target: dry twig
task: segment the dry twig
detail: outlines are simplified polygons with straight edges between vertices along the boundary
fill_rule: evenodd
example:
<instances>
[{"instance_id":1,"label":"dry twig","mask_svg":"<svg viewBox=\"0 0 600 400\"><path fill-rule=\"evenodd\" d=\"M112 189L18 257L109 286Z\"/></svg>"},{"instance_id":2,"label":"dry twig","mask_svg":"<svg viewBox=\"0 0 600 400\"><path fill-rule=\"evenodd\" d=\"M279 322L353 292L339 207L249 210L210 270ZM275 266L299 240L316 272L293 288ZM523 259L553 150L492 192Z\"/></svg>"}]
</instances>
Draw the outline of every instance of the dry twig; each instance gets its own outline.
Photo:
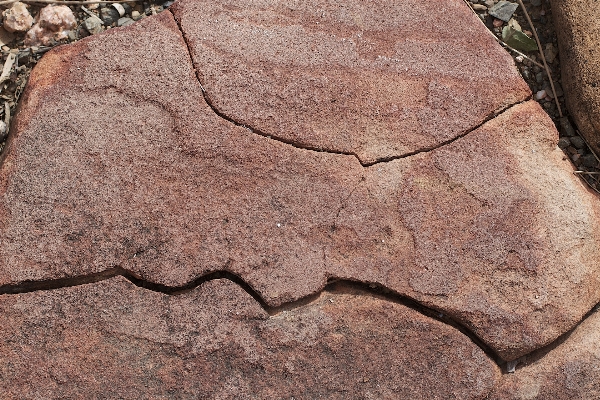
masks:
<instances>
[{"instance_id":1,"label":"dry twig","mask_svg":"<svg viewBox=\"0 0 600 400\"><path fill-rule=\"evenodd\" d=\"M574 174L579 174L596 175L600 175L600 172L595 172L585 171L577 170L579 171L574 171Z\"/></svg>"},{"instance_id":2,"label":"dry twig","mask_svg":"<svg viewBox=\"0 0 600 400\"><path fill-rule=\"evenodd\" d=\"M551 73L546 61L543 49L536 30L522 0L517 0L522 9L527 20L530 26L533 33L538 46L539 52L543 62L543 66L546 70L553 94L554 99L559 113L559 117L563 117L562 109L561 108L557 97L555 88Z\"/></svg>"},{"instance_id":3,"label":"dry twig","mask_svg":"<svg viewBox=\"0 0 600 400\"><path fill-rule=\"evenodd\" d=\"M16 59L16 55L14 52L10 52L12 53L9 53L3 67L2 72L0 75L0 84L1 84L8 79L9 79L11 72L12 67Z\"/></svg>"}]
</instances>

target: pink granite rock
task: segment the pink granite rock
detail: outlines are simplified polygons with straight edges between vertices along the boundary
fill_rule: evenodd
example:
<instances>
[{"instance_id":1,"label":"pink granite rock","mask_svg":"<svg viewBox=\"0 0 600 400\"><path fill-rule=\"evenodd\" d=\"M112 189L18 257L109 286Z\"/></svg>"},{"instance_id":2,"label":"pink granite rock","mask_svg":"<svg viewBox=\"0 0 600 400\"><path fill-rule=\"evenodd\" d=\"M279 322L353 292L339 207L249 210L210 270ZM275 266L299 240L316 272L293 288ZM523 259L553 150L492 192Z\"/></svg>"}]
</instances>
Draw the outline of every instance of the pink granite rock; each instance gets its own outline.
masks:
<instances>
[{"instance_id":1,"label":"pink granite rock","mask_svg":"<svg viewBox=\"0 0 600 400\"><path fill-rule=\"evenodd\" d=\"M210 1L182 0L171 7L188 42L197 72L213 106L231 119L282 140L311 148L356 155L362 162L367 164L434 147L463 134L495 113L530 96L530 90L520 76L510 56L498 46L472 12L461 0L430 0L387 1L366 3L362 1L308 1L285 4L271 0L257 2L245 0Z\"/></svg>"},{"instance_id":2,"label":"pink granite rock","mask_svg":"<svg viewBox=\"0 0 600 400\"><path fill-rule=\"evenodd\" d=\"M456 330L394 302L353 290L326 291L310 302L270 316L240 287L226 280L211 281L185 294L170 296L135 287L121 277L99 283L42 292L0 296L0 356L4 361L0 370L0 388L6 398L216 398L241 399L260 398L333 399L356 398L444 398L483 399L500 379L499 369L476 345Z\"/></svg>"},{"instance_id":3,"label":"pink granite rock","mask_svg":"<svg viewBox=\"0 0 600 400\"><path fill-rule=\"evenodd\" d=\"M3 26L6 31L11 32L23 32L27 30L32 26L33 22L33 18L29 12L25 4L17 1L18 2L13 3L11 7L7 9L2 12L3 20Z\"/></svg>"},{"instance_id":4,"label":"pink granite rock","mask_svg":"<svg viewBox=\"0 0 600 400\"><path fill-rule=\"evenodd\" d=\"M164 13L124 29L113 30L49 52L33 71L0 166L0 285L95 274L118 266L145 280L169 286L182 286L213 271L229 271L244 280L270 305L280 305L319 292L332 277L378 284L450 315L473 332L503 359L512 360L551 342L572 327L600 298L596 255L600 242L599 202L572 173L571 167L556 146L557 133L548 117L534 101L515 105L481 126L469 126L464 137L416 155L363 167L354 156L299 148L297 143L287 144L221 118L206 103L183 38L171 14ZM505 97L489 110L521 99L508 89ZM453 111L459 120L467 110ZM186 12L182 5L177 11L180 17Z\"/></svg>"},{"instance_id":5,"label":"pink granite rock","mask_svg":"<svg viewBox=\"0 0 600 400\"><path fill-rule=\"evenodd\" d=\"M547 399L566 400L575 399L590 400L600 398L600 315L596 310L570 334L552 348L537 352L523 359L513 374L504 375L502 383L488 399Z\"/></svg>"},{"instance_id":6,"label":"pink granite rock","mask_svg":"<svg viewBox=\"0 0 600 400\"><path fill-rule=\"evenodd\" d=\"M49 45L51 41L58 41L67 37L68 31L76 27L77 23L74 15L70 8L65 5L58 5L50 4L40 10L35 23L27 33L24 41L25 45L30 46Z\"/></svg>"}]
</instances>

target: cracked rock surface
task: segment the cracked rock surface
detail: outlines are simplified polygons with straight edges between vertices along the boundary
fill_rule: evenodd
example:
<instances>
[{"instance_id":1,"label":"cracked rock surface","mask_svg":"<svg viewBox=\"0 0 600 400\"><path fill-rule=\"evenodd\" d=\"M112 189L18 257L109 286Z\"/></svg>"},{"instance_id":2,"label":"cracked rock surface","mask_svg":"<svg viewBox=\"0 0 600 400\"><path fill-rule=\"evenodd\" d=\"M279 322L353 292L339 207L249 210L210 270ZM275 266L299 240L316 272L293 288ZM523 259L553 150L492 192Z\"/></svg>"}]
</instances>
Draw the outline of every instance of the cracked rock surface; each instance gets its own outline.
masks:
<instances>
[{"instance_id":1,"label":"cracked rock surface","mask_svg":"<svg viewBox=\"0 0 600 400\"><path fill-rule=\"evenodd\" d=\"M559 137L550 119L534 101L505 52L491 41L463 2L394 1L372 9L357 1L340 8L326 2L279 5L274 2L207 2L180 0L171 11L48 52L33 70L0 165L0 291L9 329L1 334L22 339L1 343L0 352L17 355L22 348L45 369L18 382L22 390L43 381L86 382L64 386L65 396L76 396L75 386L126 397L144 382L157 395L191 396L206 388L208 398L277 397L297 389L299 398L359 396L381 398L419 398L434 386L439 398L483 398L502 381L494 361L516 359L548 345L577 325L600 298L597 252L600 244L599 201L575 176L556 144ZM365 293L349 292L332 299L325 287L334 280L363 283L420 306L412 308ZM436 28L440 21L472 33L460 46ZM462 56L474 63L484 53L478 76L462 68ZM146 290L118 278L93 283L117 270ZM235 282L202 279L222 272ZM86 356L106 367L97 371L85 364ZM395 104L400 112L372 114ZM71 357L81 357L81 364L65 365ZM124 369L127 378L122 379L111 368ZM197 285L191 292L168 296ZM83 330L90 339L76 339Z\"/></svg>"},{"instance_id":2,"label":"cracked rock surface","mask_svg":"<svg viewBox=\"0 0 600 400\"><path fill-rule=\"evenodd\" d=\"M494 113L529 97L529 89L518 73L509 55L499 50L494 40L482 34L475 16L460 0L445 1L442 7L437 0L419 0L372 2L367 5L361 0L346 1L342 5L337 1L290 2L233 0L215 1L179 1L172 9L188 42L199 78L213 107L233 120L270 136L305 147L356 155L363 165L401 156L437 146L461 135Z\"/></svg>"},{"instance_id":3,"label":"cracked rock surface","mask_svg":"<svg viewBox=\"0 0 600 400\"><path fill-rule=\"evenodd\" d=\"M576 399L592 400L600 398L600 315L596 309L592 314L569 335L551 349L537 352L525 358L524 363L515 373L508 376L502 384L489 398L494 399L541 399L550 398L559 400Z\"/></svg>"},{"instance_id":4,"label":"cracked rock surface","mask_svg":"<svg viewBox=\"0 0 600 400\"><path fill-rule=\"evenodd\" d=\"M15 398L173 398L272 398L329 398L342 399L350 397L379 398L426 398L434 387L439 398L479 399L486 396L500 379L499 369L474 343L454 329L399 304L351 290L324 292L310 303L271 316L251 297L238 286L228 280L213 280L183 295L171 296L136 287L121 277L94 284L0 297L0 322L10 343L0 346L0 356L10 363L4 363L0 383L4 396Z\"/></svg>"}]
</instances>

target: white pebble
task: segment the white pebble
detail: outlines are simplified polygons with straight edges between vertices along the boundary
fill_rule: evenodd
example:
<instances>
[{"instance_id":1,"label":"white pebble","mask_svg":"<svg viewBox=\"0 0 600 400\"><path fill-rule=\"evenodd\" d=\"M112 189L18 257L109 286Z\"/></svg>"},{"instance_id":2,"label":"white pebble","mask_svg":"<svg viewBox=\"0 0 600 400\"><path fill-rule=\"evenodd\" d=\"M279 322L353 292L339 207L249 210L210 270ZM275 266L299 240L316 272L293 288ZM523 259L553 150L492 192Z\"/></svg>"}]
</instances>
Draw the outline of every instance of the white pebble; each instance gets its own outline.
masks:
<instances>
[{"instance_id":1,"label":"white pebble","mask_svg":"<svg viewBox=\"0 0 600 400\"><path fill-rule=\"evenodd\" d=\"M540 100L546 97L546 92L545 90L541 90L536 93L536 99L539 100Z\"/></svg>"}]
</instances>

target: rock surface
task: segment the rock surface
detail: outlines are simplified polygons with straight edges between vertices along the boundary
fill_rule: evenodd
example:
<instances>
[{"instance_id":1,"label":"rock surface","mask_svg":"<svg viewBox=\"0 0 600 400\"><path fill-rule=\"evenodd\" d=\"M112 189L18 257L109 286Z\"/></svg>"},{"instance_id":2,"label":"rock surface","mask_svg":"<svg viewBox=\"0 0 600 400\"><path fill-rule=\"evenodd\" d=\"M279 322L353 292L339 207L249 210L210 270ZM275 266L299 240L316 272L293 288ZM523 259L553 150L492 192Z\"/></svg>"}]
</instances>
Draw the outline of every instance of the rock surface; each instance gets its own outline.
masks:
<instances>
[{"instance_id":1,"label":"rock surface","mask_svg":"<svg viewBox=\"0 0 600 400\"><path fill-rule=\"evenodd\" d=\"M558 345L549 351L537 352L528 357L525 363L512 374L503 376L503 382L489 399L547 399L566 400L575 399L590 400L600 398L600 313L596 311L590 316Z\"/></svg>"},{"instance_id":2,"label":"rock surface","mask_svg":"<svg viewBox=\"0 0 600 400\"><path fill-rule=\"evenodd\" d=\"M598 202L573 175L556 144L558 135L549 118L534 101L517 104L480 127L472 126L467 135L429 152L363 167L354 156L303 149L256 133L218 116L205 102L181 33L170 12L120 30L114 30L47 53L33 72L4 155L0 180L0 284L9 285L97 273L118 266L150 282L179 287L213 271L230 271L245 280L269 305L279 305L319 292L330 278L376 283L452 316L471 330L505 360L515 359L550 342L575 325L600 298L596 255L600 238ZM508 91L502 103L519 100ZM185 4L176 11L185 16Z\"/></svg>"},{"instance_id":3,"label":"rock surface","mask_svg":"<svg viewBox=\"0 0 600 400\"><path fill-rule=\"evenodd\" d=\"M554 392L565 398L596 394L595 344L596 313L546 355L541 349L574 327L600 299L598 252L600 245L600 203L580 182L557 146L558 134L501 49L490 41L463 2L408 1L370 8L350 1L345 8L327 2L274 6L272 2L210 2L182 0L172 10L121 29L115 29L48 52L33 71L0 165L0 293L16 293L35 282L37 292L0 295L0 358L9 361L0 368L0 388L9 397L122 397L295 398L487 398L520 398ZM459 330L398 303L409 298L464 326ZM50 288L97 280L111 275L105 271L124 271L143 287L180 293L172 296L137 287L121 277L74 287ZM505 360L532 357L515 374L501 377L492 353ZM216 278L188 291L195 280L223 270L234 282ZM384 298L354 287L348 281L384 288ZM471 35L460 46L452 39L456 28ZM337 288L326 282L341 280Z\"/></svg>"},{"instance_id":4,"label":"rock surface","mask_svg":"<svg viewBox=\"0 0 600 400\"><path fill-rule=\"evenodd\" d=\"M273 137L305 147L356 155L364 165L437 146L463 134L498 111L530 96L529 88L519 75L510 56L491 39L470 9L460 0L443 1L443 7L438 0L413 0L366 3L361 0L294 2L231 0L217 2L182 0L171 7L186 37L201 82L213 106L229 118Z\"/></svg>"},{"instance_id":5,"label":"rock surface","mask_svg":"<svg viewBox=\"0 0 600 400\"><path fill-rule=\"evenodd\" d=\"M136 287L121 277L98 283L49 291L0 296L0 323L3 339L0 343L0 357L5 360L0 368L0 387L5 398L214 398L243 399L258 398L335 399L358 398L396 399L442 398L483 399L500 379L499 369L477 346L456 330L401 305L357 291L347 289L323 293L308 304L270 316L255 300L238 286L227 280L213 280L185 294L170 296Z\"/></svg>"},{"instance_id":6,"label":"rock surface","mask_svg":"<svg viewBox=\"0 0 600 400\"><path fill-rule=\"evenodd\" d=\"M561 76L567 106L579 129L589 145L595 153L600 155L600 8L598 2L594 0L552 0L552 11L555 19L561 59Z\"/></svg>"}]
</instances>

